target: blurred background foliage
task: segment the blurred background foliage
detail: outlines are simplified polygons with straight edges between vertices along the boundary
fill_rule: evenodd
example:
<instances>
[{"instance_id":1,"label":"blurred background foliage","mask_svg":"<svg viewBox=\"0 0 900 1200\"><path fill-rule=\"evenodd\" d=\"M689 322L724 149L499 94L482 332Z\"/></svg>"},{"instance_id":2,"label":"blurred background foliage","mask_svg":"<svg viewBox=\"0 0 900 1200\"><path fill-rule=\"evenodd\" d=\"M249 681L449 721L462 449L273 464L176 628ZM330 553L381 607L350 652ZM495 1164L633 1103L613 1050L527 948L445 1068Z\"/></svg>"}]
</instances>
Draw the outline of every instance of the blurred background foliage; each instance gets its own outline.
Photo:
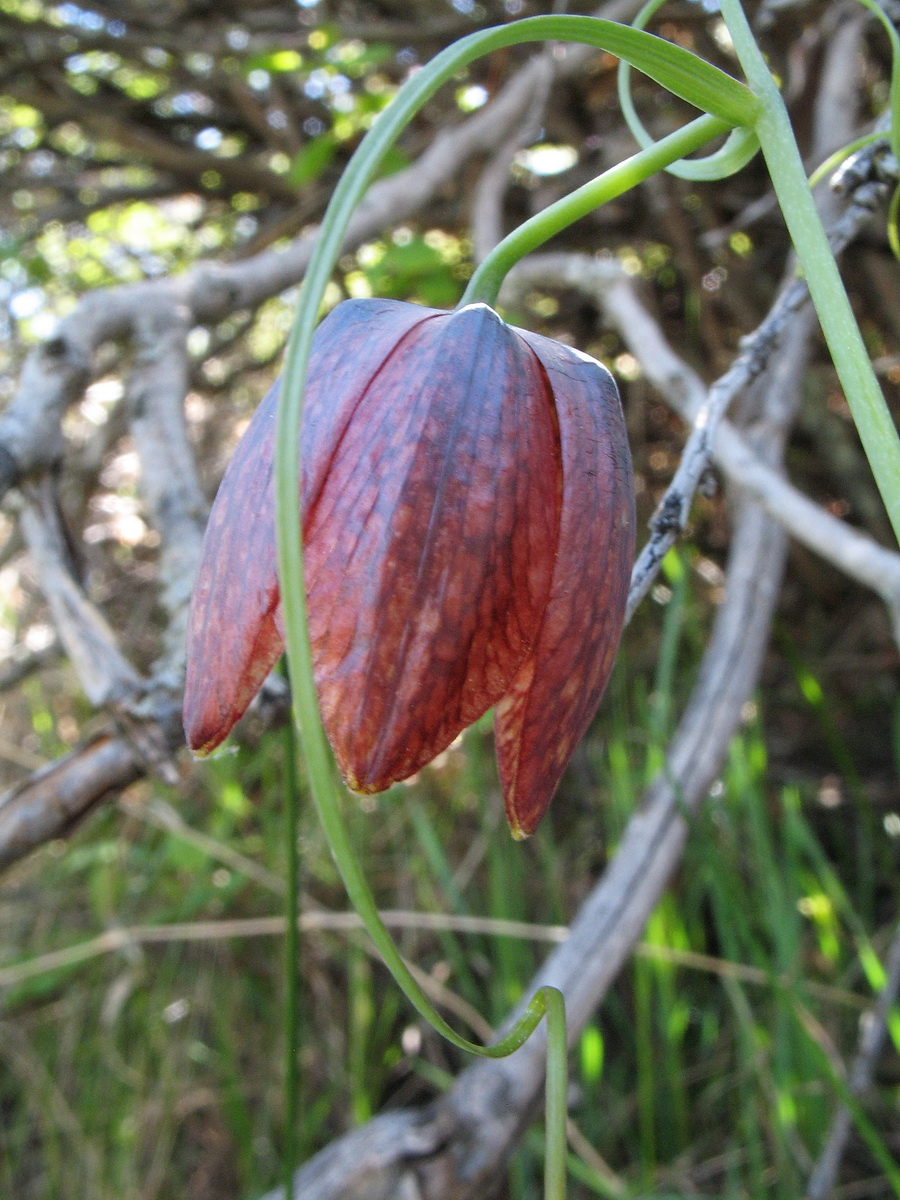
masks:
<instances>
[{"instance_id":1,"label":"blurred background foliage","mask_svg":"<svg viewBox=\"0 0 900 1200\"><path fill-rule=\"evenodd\" d=\"M572 1197L799 1197L836 1101L835 1064L852 1056L861 1014L883 980L882 960L900 896L900 719L896 648L879 602L804 551L794 548L763 683L706 808L693 821L685 859L633 962L584 1034L574 1058ZM275 923L252 934L222 923L278 917L283 892L282 739L251 719L228 753L185 771L178 790L146 781L4 876L0 892L0 1195L39 1200L218 1200L256 1196L278 1182L282 1128L281 964ZM473 27L549 10L542 0L120 0L86 6L42 0L0 0L0 399L10 397L24 354L91 290L178 272L203 259L234 260L283 243L315 222L358 139L415 66ZM383 907L528 922L529 936L404 930L402 949L456 999L457 1021L472 1008L498 1023L611 854L688 696L721 590L729 527L725 497L714 488L697 501L691 530L628 632L607 698L539 834L523 847L509 841L500 815L489 724L481 723L410 785L358 805L353 833ZM772 301L787 247L767 195L759 163L713 187L661 178L572 228L558 245L614 255L643 285L674 343L710 379ZM303 1153L387 1106L420 1103L444 1089L461 1064L456 1053L420 1027L358 934L324 930L303 937ZM91 588L139 665L153 660L162 630L154 589L156 536L142 516L120 382L102 363L84 399L66 417L76 460L67 465L63 496ZM88 736L98 719L76 689L11 521L0 515L1 779L9 786ZM290 293L190 333L193 375L186 409L210 495L250 413L274 375L291 317ZM631 151L615 102L614 63L599 54L580 77L555 86L536 137L515 156L505 206L510 225ZM471 269L468 208L482 163L474 162L424 213L342 258L330 299L377 294L452 307ZM535 291L518 319L602 357L622 384L644 521L676 466L683 431L642 380L639 365L578 297ZM890 536L826 357L812 365L790 468L813 498L879 537ZM874 230L845 265L870 348L895 406L900 372L897 266ZM892 1194L883 1155L900 1156L900 1013L866 1107L873 1141L855 1140L837 1193L847 1199ZM426 107L383 168L394 172L491 98L528 50L477 63ZM776 5L768 43L802 136L821 54L821 3ZM309 807L302 816L304 908L310 913L347 907ZM683 2L666 7L663 32L730 68L713 5ZM511 1167L503 1195L522 1200L539 1195L541 1136L537 1127ZM875 36L859 72L866 113L884 103L888 69ZM647 121L661 133L681 118L680 106L637 84ZM111 950L106 934L134 929Z\"/></svg>"}]
</instances>

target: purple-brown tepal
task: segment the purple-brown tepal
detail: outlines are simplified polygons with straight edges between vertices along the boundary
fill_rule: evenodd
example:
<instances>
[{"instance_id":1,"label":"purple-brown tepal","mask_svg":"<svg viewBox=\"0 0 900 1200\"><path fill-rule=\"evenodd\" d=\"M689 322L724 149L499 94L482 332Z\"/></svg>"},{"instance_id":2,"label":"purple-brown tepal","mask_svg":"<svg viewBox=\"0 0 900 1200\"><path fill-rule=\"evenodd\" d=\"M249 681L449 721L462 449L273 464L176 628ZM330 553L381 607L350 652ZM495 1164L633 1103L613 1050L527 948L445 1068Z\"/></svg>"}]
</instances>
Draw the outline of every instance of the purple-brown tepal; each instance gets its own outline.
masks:
<instances>
[{"instance_id":1,"label":"purple-brown tepal","mask_svg":"<svg viewBox=\"0 0 900 1200\"><path fill-rule=\"evenodd\" d=\"M304 562L315 677L325 729L349 787L375 793L413 774L449 745L463 729L494 705L499 772L511 831L520 838L535 830L605 688L620 637L634 549L633 478L619 397L611 375L587 354L508 325L484 303L446 312L391 301L357 300L338 305L316 332L308 376L301 437ZM227 736L283 650L273 497L276 384L257 411L223 479L211 514L190 611L184 717L188 742L195 751L209 752Z\"/></svg>"}]
</instances>

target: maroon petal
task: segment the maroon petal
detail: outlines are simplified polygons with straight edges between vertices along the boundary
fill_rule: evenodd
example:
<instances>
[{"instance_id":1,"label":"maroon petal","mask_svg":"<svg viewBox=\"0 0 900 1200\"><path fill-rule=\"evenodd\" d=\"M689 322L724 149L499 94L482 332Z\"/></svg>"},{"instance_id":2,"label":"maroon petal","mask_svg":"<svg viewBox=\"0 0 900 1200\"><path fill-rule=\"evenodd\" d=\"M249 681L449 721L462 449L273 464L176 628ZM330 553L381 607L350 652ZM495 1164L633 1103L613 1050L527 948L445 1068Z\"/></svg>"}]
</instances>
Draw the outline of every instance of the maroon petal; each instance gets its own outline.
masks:
<instances>
[{"instance_id":1,"label":"maroon petal","mask_svg":"<svg viewBox=\"0 0 900 1200\"><path fill-rule=\"evenodd\" d=\"M635 524L632 468L620 403L613 379L602 366L581 353L540 336L519 331L544 366L555 401L561 442L563 491L558 547L550 596L534 648L495 710L495 727L498 763L510 827L516 838L532 834L544 814L571 755L593 717L611 671L622 628L634 551Z\"/></svg>"},{"instance_id":2,"label":"maroon petal","mask_svg":"<svg viewBox=\"0 0 900 1200\"><path fill-rule=\"evenodd\" d=\"M278 601L278 581L271 535L265 531L272 520L271 486L274 433L278 388L276 384L263 400L243 437L223 479L207 525L188 620L186 661L187 665L183 718L188 745L197 753L207 753L217 746L241 717L284 647L273 618Z\"/></svg>"},{"instance_id":3,"label":"maroon petal","mask_svg":"<svg viewBox=\"0 0 900 1200\"><path fill-rule=\"evenodd\" d=\"M242 439L220 485L206 532L188 622L184 724L188 743L196 752L207 753L221 742L244 712L284 648L275 617L279 599L272 481L278 387L277 383L260 404ZM317 329L311 358L304 411L304 480L306 496L318 494L333 452L370 378L408 330L435 311L388 301L350 302L338 306Z\"/></svg>"},{"instance_id":4,"label":"maroon petal","mask_svg":"<svg viewBox=\"0 0 900 1200\"><path fill-rule=\"evenodd\" d=\"M376 792L420 769L505 693L534 642L550 588L559 512L559 450L552 402L545 375L532 353L489 307L478 305L418 323L406 334L370 381L330 461L320 493L306 513L305 538L311 636L322 715L339 764L351 787Z\"/></svg>"}]
</instances>

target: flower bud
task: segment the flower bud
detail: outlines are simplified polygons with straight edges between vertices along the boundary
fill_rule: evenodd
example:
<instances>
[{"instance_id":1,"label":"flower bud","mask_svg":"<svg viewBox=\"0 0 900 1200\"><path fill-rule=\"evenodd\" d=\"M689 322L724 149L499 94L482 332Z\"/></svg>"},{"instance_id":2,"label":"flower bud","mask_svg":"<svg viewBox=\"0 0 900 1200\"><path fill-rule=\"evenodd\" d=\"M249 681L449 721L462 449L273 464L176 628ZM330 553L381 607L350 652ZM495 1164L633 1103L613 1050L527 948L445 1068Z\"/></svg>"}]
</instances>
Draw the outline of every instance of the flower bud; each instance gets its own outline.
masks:
<instances>
[{"instance_id":1,"label":"flower bud","mask_svg":"<svg viewBox=\"0 0 900 1200\"><path fill-rule=\"evenodd\" d=\"M509 326L483 303L448 313L390 301L372 300L341 303L318 328L310 361L301 434L301 502L310 639L323 723L343 775L353 790L376 793L416 772L450 744L459 732L494 705L499 772L512 834L520 838L534 831L604 691L621 633L634 547L633 480L621 409L613 379L600 364L577 350ZM257 411L223 479L211 515L189 618L185 726L190 747L207 753L227 736L283 650L273 496L276 384Z\"/></svg>"}]
</instances>

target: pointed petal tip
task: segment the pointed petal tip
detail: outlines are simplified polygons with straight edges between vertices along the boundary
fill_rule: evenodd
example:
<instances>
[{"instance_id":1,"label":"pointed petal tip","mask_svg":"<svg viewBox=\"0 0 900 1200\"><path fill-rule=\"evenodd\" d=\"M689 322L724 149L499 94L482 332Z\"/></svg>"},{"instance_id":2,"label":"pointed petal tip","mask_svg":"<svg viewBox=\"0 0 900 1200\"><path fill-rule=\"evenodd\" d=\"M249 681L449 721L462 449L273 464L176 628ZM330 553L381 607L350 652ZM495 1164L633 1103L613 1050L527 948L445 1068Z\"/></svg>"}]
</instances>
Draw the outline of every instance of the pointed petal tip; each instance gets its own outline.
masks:
<instances>
[{"instance_id":1,"label":"pointed petal tip","mask_svg":"<svg viewBox=\"0 0 900 1200\"><path fill-rule=\"evenodd\" d=\"M600 364L569 347L520 331L540 359L551 381L559 424L563 467L563 492L559 538L553 582L541 630L528 660L494 712L498 764L512 836L519 840L534 833L544 816L576 746L593 718L611 671L622 629L634 551L634 493L629 451L621 407L613 379Z\"/></svg>"},{"instance_id":2,"label":"pointed petal tip","mask_svg":"<svg viewBox=\"0 0 900 1200\"><path fill-rule=\"evenodd\" d=\"M534 830L528 830L522 827L515 814L507 810L507 818L512 839L518 842L522 842L528 839Z\"/></svg>"},{"instance_id":3,"label":"pointed petal tip","mask_svg":"<svg viewBox=\"0 0 900 1200\"><path fill-rule=\"evenodd\" d=\"M357 777L357 775L351 771L344 771L342 768L341 773L348 790L357 795L363 796L370 795L376 795L386 790L392 785L388 784L382 786L374 786Z\"/></svg>"},{"instance_id":4,"label":"pointed petal tip","mask_svg":"<svg viewBox=\"0 0 900 1200\"><path fill-rule=\"evenodd\" d=\"M549 793L540 780L526 798L528 803L521 803L522 798L515 786L504 788L504 798L506 815L512 838L518 842L525 841L534 834L545 817L556 789L556 779Z\"/></svg>"},{"instance_id":5,"label":"pointed petal tip","mask_svg":"<svg viewBox=\"0 0 900 1200\"><path fill-rule=\"evenodd\" d=\"M193 756L200 759L206 758L224 741L231 729L232 725L214 727L193 715L191 710L192 706L186 703L183 712L182 720L186 743Z\"/></svg>"}]
</instances>

